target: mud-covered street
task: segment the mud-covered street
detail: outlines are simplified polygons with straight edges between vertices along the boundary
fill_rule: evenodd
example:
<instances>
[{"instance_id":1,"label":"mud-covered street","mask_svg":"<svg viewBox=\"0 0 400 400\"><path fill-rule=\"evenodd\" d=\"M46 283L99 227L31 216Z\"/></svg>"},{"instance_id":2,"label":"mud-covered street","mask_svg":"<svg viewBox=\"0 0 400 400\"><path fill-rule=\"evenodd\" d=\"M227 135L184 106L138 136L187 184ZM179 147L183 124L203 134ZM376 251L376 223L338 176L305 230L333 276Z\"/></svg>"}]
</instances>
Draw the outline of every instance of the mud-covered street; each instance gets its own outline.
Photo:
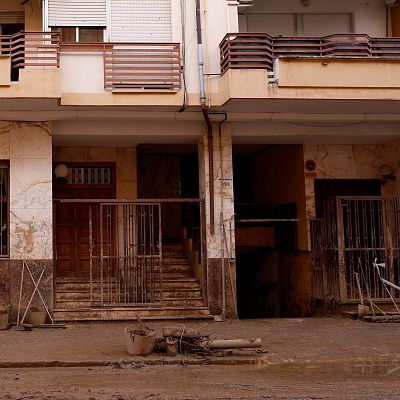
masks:
<instances>
[{"instance_id":1,"label":"mud-covered street","mask_svg":"<svg viewBox=\"0 0 400 400\"><path fill-rule=\"evenodd\" d=\"M399 379L400 363L373 363L363 362L353 364L337 363L328 365L308 364L296 364L273 366L182 366L114 366L98 368L61 368L4 370L0 371L0 386L1 398L10 400L29 399L41 400L108 399L126 400L133 399L291 399L398 399L400 395L400 386Z\"/></svg>"},{"instance_id":2,"label":"mud-covered street","mask_svg":"<svg viewBox=\"0 0 400 400\"><path fill-rule=\"evenodd\" d=\"M200 329L216 338L239 338L260 337L267 352L258 356L251 351L246 355L208 359L186 356L170 357L164 356L132 357L127 354L124 333L125 323L94 325L72 325L64 330L34 330L30 332L0 331L0 399L14 400L25 399L65 400L194 399L400 399L400 359L399 324L374 324L337 317L332 318L280 319L241 321L219 323L189 322L185 326ZM148 323L157 331L167 323Z\"/></svg>"}]
</instances>

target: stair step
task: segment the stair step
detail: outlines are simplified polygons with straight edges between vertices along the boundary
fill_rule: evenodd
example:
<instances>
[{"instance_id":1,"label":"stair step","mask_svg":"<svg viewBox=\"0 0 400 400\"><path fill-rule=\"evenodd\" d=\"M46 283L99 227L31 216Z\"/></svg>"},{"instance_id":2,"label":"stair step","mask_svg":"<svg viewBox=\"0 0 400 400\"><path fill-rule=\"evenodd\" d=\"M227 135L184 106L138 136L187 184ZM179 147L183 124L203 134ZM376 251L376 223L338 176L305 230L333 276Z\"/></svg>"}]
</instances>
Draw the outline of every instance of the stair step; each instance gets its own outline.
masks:
<instances>
[{"instance_id":1,"label":"stair step","mask_svg":"<svg viewBox=\"0 0 400 400\"><path fill-rule=\"evenodd\" d=\"M84 321L104 321L108 320L115 321L137 320L137 316L146 319L208 319L212 318L209 309L206 307L189 307L184 307L142 308L105 308L91 309L91 308L75 310L63 309L54 309L54 321L59 322Z\"/></svg>"},{"instance_id":2,"label":"stair step","mask_svg":"<svg viewBox=\"0 0 400 400\"><path fill-rule=\"evenodd\" d=\"M181 256L168 256L163 254L163 258L162 260L163 264L185 264L189 265L187 257L183 255Z\"/></svg>"},{"instance_id":3,"label":"stair step","mask_svg":"<svg viewBox=\"0 0 400 400\"><path fill-rule=\"evenodd\" d=\"M162 307L204 307L205 305L204 299L200 297L192 298L164 298L162 302ZM90 308L91 304L89 300L75 301L56 301L56 309L72 310L85 309Z\"/></svg>"}]
</instances>

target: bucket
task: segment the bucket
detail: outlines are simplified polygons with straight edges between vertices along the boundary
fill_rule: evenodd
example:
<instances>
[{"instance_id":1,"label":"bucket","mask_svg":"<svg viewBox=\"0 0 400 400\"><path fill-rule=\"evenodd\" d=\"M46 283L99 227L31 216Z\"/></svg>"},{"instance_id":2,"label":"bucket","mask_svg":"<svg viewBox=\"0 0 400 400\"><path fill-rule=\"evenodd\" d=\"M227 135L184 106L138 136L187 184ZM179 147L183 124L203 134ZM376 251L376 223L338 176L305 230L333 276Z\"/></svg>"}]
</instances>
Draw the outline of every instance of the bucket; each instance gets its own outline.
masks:
<instances>
[{"instance_id":1,"label":"bucket","mask_svg":"<svg viewBox=\"0 0 400 400\"><path fill-rule=\"evenodd\" d=\"M35 326L45 324L47 315L46 310L42 308L38 307L31 307L28 312L26 318L28 323Z\"/></svg>"},{"instance_id":2,"label":"bucket","mask_svg":"<svg viewBox=\"0 0 400 400\"><path fill-rule=\"evenodd\" d=\"M0 330L4 330L8 329L9 314L10 306L8 306L0 305Z\"/></svg>"},{"instance_id":3,"label":"bucket","mask_svg":"<svg viewBox=\"0 0 400 400\"><path fill-rule=\"evenodd\" d=\"M150 354L153 352L155 341L155 332L151 330L143 329L131 330L127 328L125 332L127 340L127 350L130 355L137 356L145 356Z\"/></svg>"}]
</instances>

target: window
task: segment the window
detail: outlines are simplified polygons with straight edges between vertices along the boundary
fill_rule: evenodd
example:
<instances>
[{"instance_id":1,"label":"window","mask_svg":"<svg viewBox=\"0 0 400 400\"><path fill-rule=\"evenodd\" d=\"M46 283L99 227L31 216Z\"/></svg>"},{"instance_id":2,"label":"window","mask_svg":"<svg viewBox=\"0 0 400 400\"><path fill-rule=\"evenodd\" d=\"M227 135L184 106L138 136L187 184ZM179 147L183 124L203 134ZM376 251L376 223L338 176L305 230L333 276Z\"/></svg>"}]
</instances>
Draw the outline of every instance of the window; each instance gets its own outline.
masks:
<instances>
[{"instance_id":1,"label":"window","mask_svg":"<svg viewBox=\"0 0 400 400\"><path fill-rule=\"evenodd\" d=\"M352 15L349 13L303 13L299 14L287 13L247 13L247 32L265 32L272 36L325 36L333 34L351 33L353 31L352 26Z\"/></svg>"},{"instance_id":2,"label":"window","mask_svg":"<svg viewBox=\"0 0 400 400\"><path fill-rule=\"evenodd\" d=\"M4 257L9 255L9 166L7 162L0 162L0 256Z\"/></svg>"},{"instance_id":3,"label":"window","mask_svg":"<svg viewBox=\"0 0 400 400\"><path fill-rule=\"evenodd\" d=\"M51 30L55 32L58 31L60 32L60 38L61 42L66 43L74 43L78 42L87 43L93 43L104 42L104 27L52 27Z\"/></svg>"}]
</instances>

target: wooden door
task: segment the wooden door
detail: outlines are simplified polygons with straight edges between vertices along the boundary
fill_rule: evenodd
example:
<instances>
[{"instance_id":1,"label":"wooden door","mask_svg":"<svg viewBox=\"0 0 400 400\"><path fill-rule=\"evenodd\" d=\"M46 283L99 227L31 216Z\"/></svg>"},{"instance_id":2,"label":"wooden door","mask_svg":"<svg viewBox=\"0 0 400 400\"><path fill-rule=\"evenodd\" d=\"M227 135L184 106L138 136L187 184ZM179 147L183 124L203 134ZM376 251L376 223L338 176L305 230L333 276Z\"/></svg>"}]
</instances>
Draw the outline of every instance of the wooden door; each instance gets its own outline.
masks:
<instances>
[{"instance_id":1,"label":"wooden door","mask_svg":"<svg viewBox=\"0 0 400 400\"><path fill-rule=\"evenodd\" d=\"M93 211L93 215L97 214L94 209L100 206L93 203L78 202L76 203L66 202L56 202L55 209L56 258L56 270L57 278L64 278L89 279L90 269L90 258L89 245L90 241L89 228L89 206L91 206ZM113 198L113 189L74 189L65 190L57 190L56 199L109 199ZM97 231L96 218L92 218L93 232Z\"/></svg>"}]
</instances>

